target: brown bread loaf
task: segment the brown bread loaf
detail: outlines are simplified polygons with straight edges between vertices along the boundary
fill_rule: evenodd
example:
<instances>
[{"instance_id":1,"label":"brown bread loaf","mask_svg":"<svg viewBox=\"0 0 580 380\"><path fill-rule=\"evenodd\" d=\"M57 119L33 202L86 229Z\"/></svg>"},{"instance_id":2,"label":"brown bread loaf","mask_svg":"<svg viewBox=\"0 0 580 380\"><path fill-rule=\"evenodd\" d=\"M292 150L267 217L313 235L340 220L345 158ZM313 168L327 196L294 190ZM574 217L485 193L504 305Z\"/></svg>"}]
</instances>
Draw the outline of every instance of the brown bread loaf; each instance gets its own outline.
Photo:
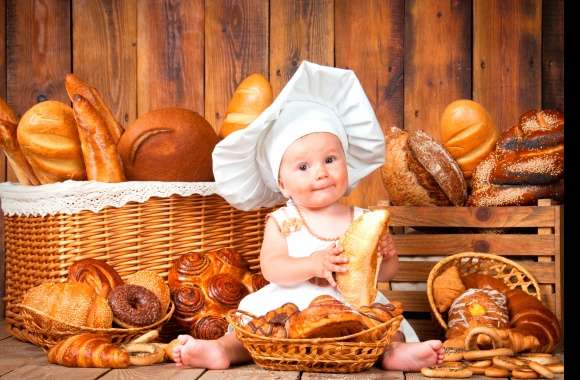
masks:
<instances>
[{"instance_id":1,"label":"brown bread loaf","mask_svg":"<svg viewBox=\"0 0 580 380\"><path fill-rule=\"evenodd\" d=\"M78 282L85 283L92 287L98 295L106 299L111 289L123 284L123 281L115 269L103 261L94 259L84 259L74 263L69 269L67 282Z\"/></svg>"}]
</instances>

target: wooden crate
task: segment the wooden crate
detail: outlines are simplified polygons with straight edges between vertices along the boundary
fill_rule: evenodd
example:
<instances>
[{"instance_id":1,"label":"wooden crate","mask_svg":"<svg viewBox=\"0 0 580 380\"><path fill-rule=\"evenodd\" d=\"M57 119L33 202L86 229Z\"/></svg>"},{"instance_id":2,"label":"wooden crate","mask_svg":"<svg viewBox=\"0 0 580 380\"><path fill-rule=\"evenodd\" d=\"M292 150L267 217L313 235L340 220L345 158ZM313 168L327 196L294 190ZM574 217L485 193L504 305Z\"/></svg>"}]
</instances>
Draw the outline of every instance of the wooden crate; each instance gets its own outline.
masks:
<instances>
[{"instance_id":1,"label":"wooden crate","mask_svg":"<svg viewBox=\"0 0 580 380\"><path fill-rule=\"evenodd\" d=\"M400 256L400 270L391 282L379 284L379 289L390 299L403 301L406 316L417 331L421 339L441 338L443 333L435 319L431 320L430 309L426 291L426 282L431 268L444 256L467 251L493 253L501 255L524 265L537 280L541 287L543 300L562 322L562 279L563 263L561 229L561 222L563 218L563 206L553 205L550 200L540 200L537 206L503 207L422 207L390 206L386 201L373 208L386 208L390 213L390 221L394 242Z\"/></svg>"}]
</instances>

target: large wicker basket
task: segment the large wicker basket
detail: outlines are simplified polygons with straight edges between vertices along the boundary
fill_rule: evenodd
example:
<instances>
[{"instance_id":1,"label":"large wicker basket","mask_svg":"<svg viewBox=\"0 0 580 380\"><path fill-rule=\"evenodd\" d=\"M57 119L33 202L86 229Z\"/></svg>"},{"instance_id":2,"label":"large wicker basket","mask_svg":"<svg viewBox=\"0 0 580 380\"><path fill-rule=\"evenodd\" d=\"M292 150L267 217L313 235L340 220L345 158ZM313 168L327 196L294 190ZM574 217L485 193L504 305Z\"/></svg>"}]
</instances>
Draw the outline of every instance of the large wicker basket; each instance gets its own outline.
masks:
<instances>
[{"instance_id":1,"label":"large wicker basket","mask_svg":"<svg viewBox=\"0 0 580 380\"><path fill-rule=\"evenodd\" d=\"M268 370L319 372L338 373L349 373L360 372L372 367L381 356L390 343L393 336L398 330L403 317L399 316L371 328L352 335L334 338L302 339L291 339L273 338L256 335L243 328L247 314L238 310L231 310L227 315L228 322L233 325L238 338L249 352L256 364ZM380 331L381 338L373 342L355 342L356 338L361 335L376 331Z\"/></svg>"},{"instance_id":2,"label":"large wicker basket","mask_svg":"<svg viewBox=\"0 0 580 380\"><path fill-rule=\"evenodd\" d=\"M524 291L535 296L541 300L541 295L540 288L535 278L521 265L513 261L498 255L473 252L463 252L446 257L437 263L430 271L427 282L427 293L431 311L443 329L448 329L447 323L435 305L433 283L438 276L451 266L456 266L461 275L476 273L489 275L502 280L510 289L519 288Z\"/></svg>"},{"instance_id":3,"label":"large wicker basket","mask_svg":"<svg viewBox=\"0 0 580 380\"><path fill-rule=\"evenodd\" d=\"M58 213L44 216L4 215L6 272L5 293L5 318L8 330L18 339L39 343L37 333L31 333L23 323L18 306L24 293L30 288L46 282L66 282L69 267L78 260L90 258L106 261L124 278L139 270L152 270L166 279L171 263L182 254L190 252L201 252L224 247L233 247L249 262L251 271L259 271L258 254L262 239L265 217L273 209L264 209L248 212L240 211L232 207L221 196L192 194L188 196L175 195L164 197L153 197L143 202L129 202L120 207L106 207L98 212L82 211L75 213ZM114 334L122 334L124 329L115 329ZM128 337L134 335L132 331L124 331Z\"/></svg>"}]
</instances>

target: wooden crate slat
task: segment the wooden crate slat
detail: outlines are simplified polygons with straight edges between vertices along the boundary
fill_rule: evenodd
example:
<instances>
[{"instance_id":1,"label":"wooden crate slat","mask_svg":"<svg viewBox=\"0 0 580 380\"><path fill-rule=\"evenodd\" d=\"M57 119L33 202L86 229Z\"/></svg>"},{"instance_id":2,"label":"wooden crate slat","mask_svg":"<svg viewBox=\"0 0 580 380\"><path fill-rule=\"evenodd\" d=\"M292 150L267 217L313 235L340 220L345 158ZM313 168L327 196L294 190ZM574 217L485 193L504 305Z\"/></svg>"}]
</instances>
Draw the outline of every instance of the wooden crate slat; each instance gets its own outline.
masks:
<instances>
[{"instance_id":1,"label":"wooden crate slat","mask_svg":"<svg viewBox=\"0 0 580 380\"><path fill-rule=\"evenodd\" d=\"M507 256L521 256L525 255L544 256L552 256L558 251L554 248L556 235L509 234L407 234L405 235L393 235L393 240L400 256L409 256L413 255L424 256L432 255L436 256L469 251L491 253Z\"/></svg>"},{"instance_id":2,"label":"wooden crate slat","mask_svg":"<svg viewBox=\"0 0 580 380\"><path fill-rule=\"evenodd\" d=\"M137 14L138 25L137 52L137 117L153 110L166 107L183 107L204 114L204 0L189 0L178 2L167 0L138 1Z\"/></svg>"},{"instance_id":3,"label":"wooden crate slat","mask_svg":"<svg viewBox=\"0 0 580 380\"><path fill-rule=\"evenodd\" d=\"M403 57L404 35L404 1L400 0L386 2L377 0L363 0L359 1L337 0L335 4L335 20L340 20L340 28L335 28L335 66L354 70L364 89L372 105L380 124L384 130L392 125L403 126ZM363 207L374 205L383 199L388 198L379 169L362 180L344 200L348 204Z\"/></svg>"},{"instance_id":4,"label":"wooden crate slat","mask_svg":"<svg viewBox=\"0 0 580 380\"><path fill-rule=\"evenodd\" d=\"M303 60L308 60L323 65L334 66L334 31L335 27L334 16L334 5L332 0L305 1L270 0L270 80L275 97L294 73Z\"/></svg>"},{"instance_id":5,"label":"wooden crate slat","mask_svg":"<svg viewBox=\"0 0 580 380\"><path fill-rule=\"evenodd\" d=\"M6 101L6 75L7 71L6 58L6 41L7 37L6 30L6 0L0 0L0 97ZM7 179L7 161L4 154L0 154L0 181L5 182ZM2 287L3 279L3 275L0 273L0 298L3 297ZM3 314L3 307L0 305L0 318ZM0 271L3 269L2 264L0 258ZM0 249L0 257L2 257L1 248Z\"/></svg>"},{"instance_id":6,"label":"wooden crate slat","mask_svg":"<svg viewBox=\"0 0 580 380\"><path fill-rule=\"evenodd\" d=\"M444 333L443 329L439 326L435 320L432 320L430 317L425 319L411 318L406 319L413 328L417 334L421 341L433 339L437 339L444 340ZM473 380L473 377L469 378ZM405 378L408 379L408 377Z\"/></svg>"},{"instance_id":7,"label":"wooden crate slat","mask_svg":"<svg viewBox=\"0 0 580 380\"><path fill-rule=\"evenodd\" d=\"M137 26L136 0L115 0L111 1L93 0L74 0L72 6L73 14L72 18L73 36L73 71L79 78L97 89L117 120L126 127L136 118L137 96L137 58L136 54Z\"/></svg>"},{"instance_id":8,"label":"wooden crate slat","mask_svg":"<svg viewBox=\"0 0 580 380\"><path fill-rule=\"evenodd\" d=\"M430 271L437 262L429 261L402 261L401 259L399 270L392 281L397 282L426 282ZM523 265L540 284L553 284L555 281L555 272L553 263L537 262L527 262L523 263L520 261L519 263Z\"/></svg>"},{"instance_id":9,"label":"wooden crate slat","mask_svg":"<svg viewBox=\"0 0 580 380\"><path fill-rule=\"evenodd\" d=\"M269 33L268 16L268 0L241 0L239 1L207 1L205 25L205 59L206 63L205 78L205 117L217 132L220 129L227 107L236 88L242 80L251 74L256 73L269 77L268 64L268 37Z\"/></svg>"},{"instance_id":10,"label":"wooden crate slat","mask_svg":"<svg viewBox=\"0 0 580 380\"><path fill-rule=\"evenodd\" d=\"M429 304L426 291L410 291L388 290L384 289L385 283L379 283L379 289L389 300L393 301L395 300L403 302L403 310L406 312L429 312L430 310Z\"/></svg>"},{"instance_id":11,"label":"wooden crate slat","mask_svg":"<svg viewBox=\"0 0 580 380\"><path fill-rule=\"evenodd\" d=\"M542 44L541 35L542 26L541 19L542 1L533 1L475 0L473 14L474 45L473 50L473 99L481 103L489 112L496 125L501 131L505 131L517 123L521 114L531 109L541 108L541 48Z\"/></svg>"},{"instance_id":12,"label":"wooden crate slat","mask_svg":"<svg viewBox=\"0 0 580 380\"><path fill-rule=\"evenodd\" d=\"M377 208L387 207L390 214L390 226L445 227L503 228L516 227L554 227L554 210L549 207L532 206L483 208L469 207L423 207L389 206L382 201Z\"/></svg>"},{"instance_id":13,"label":"wooden crate slat","mask_svg":"<svg viewBox=\"0 0 580 380\"><path fill-rule=\"evenodd\" d=\"M406 0L405 5L405 67L404 72L405 92L405 129L410 131L420 129L424 130L440 142L439 120L446 106L452 101L463 98L471 98L471 22L472 6L470 1L445 2L434 0Z\"/></svg>"}]
</instances>

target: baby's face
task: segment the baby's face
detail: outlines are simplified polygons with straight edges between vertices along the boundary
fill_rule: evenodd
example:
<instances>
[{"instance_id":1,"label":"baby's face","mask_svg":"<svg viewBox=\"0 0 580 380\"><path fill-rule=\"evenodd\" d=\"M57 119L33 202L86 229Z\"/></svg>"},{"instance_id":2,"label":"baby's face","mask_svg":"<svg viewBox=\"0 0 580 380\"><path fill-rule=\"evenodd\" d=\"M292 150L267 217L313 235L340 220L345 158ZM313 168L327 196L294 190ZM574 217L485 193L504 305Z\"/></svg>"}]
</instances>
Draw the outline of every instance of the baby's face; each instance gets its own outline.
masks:
<instances>
[{"instance_id":1,"label":"baby's face","mask_svg":"<svg viewBox=\"0 0 580 380\"><path fill-rule=\"evenodd\" d=\"M284 196L292 199L298 204L306 207L315 208L325 207L337 201L346 193L348 186L347 164L341 143L335 135L321 132L309 134L297 140L288 147L282 158L279 174L279 185Z\"/></svg>"}]
</instances>

